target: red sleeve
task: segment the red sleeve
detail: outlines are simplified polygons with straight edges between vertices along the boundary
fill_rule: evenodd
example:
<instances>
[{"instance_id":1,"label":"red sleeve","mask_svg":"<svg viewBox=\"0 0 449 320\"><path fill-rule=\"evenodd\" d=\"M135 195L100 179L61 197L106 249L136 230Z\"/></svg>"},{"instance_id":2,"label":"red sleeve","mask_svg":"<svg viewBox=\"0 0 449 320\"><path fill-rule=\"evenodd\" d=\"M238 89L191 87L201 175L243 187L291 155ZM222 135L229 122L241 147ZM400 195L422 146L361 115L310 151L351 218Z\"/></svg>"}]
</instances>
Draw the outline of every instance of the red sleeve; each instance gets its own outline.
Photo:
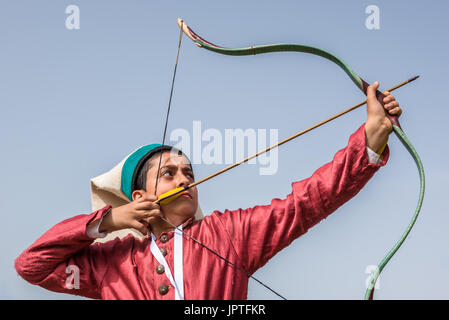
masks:
<instances>
[{"instance_id":1,"label":"red sleeve","mask_svg":"<svg viewBox=\"0 0 449 320\"><path fill-rule=\"evenodd\" d=\"M107 206L91 214L79 215L61 222L50 229L21 254L15 261L15 267L18 273L22 278L31 283L52 291L72 294L97 299L101 298L100 285L107 268L107 248L113 243L99 244L91 244L95 240L86 235L86 229L88 224L101 218L108 212L111 207ZM75 281L77 269L79 272L79 289ZM68 278L73 279L71 288L65 284Z\"/></svg>"},{"instance_id":2,"label":"red sleeve","mask_svg":"<svg viewBox=\"0 0 449 320\"><path fill-rule=\"evenodd\" d=\"M273 199L270 205L258 206L244 210L240 209L233 211L227 210L223 213L216 212L228 233L235 250L247 271L253 273L277 253L320 221L332 213L357 194L380 167L385 165L388 160L389 154L388 145L384 150L383 159L380 164L369 163L366 145L364 124L356 132L351 135L347 146L335 154L333 160L316 170L311 177L301 181L292 183L292 192L284 199Z\"/></svg>"}]
</instances>

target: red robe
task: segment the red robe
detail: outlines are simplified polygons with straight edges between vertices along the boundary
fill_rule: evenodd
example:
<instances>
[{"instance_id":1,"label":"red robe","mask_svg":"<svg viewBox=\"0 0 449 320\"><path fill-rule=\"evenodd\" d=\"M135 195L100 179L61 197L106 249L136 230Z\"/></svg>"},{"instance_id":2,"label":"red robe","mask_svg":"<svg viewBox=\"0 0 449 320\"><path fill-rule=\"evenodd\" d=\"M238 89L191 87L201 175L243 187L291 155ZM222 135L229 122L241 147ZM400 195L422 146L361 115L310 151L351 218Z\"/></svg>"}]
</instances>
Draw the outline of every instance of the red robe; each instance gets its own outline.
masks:
<instances>
[{"instance_id":1,"label":"red robe","mask_svg":"<svg viewBox=\"0 0 449 320\"><path fill-rule=\"evenodd\" d=\"M251 274L267 263L269 259L357 194L380 167L386 164L389 154L388 146L384 152L382 162L378 164L370 163L367 156L364 124L350 138L347 147L337 152L332 161L322 166L307 179L292 183L292 192L284 199L273 199L269 205L223 212L215 211L200 221L187 220L183 230ZM20 276L31 283L53 291L79 295L97 299L174 299L174 288L170 286L168 292L161 294L158 289L162 285L170 285L166 273L158 274L155 269L159 264L150 251L150 236L140 240L130 235L122 239L117 239L104 243L97 243L85 233L88 224L101 218L110 205L90 214L79 215L61 222L50 229L16 259L15 267ZM238 270L185 236L183 242L184 285L185 299L247 299L248 277ZM161 233L157 241L158 248L167 250L166 260L173 271L173 232ZM70 274L65 272L69 265L78 266L80 273L79 289L68 289L65 283ZM168 236L168 242L160 241Z\"/></svg>"}]
</instances>

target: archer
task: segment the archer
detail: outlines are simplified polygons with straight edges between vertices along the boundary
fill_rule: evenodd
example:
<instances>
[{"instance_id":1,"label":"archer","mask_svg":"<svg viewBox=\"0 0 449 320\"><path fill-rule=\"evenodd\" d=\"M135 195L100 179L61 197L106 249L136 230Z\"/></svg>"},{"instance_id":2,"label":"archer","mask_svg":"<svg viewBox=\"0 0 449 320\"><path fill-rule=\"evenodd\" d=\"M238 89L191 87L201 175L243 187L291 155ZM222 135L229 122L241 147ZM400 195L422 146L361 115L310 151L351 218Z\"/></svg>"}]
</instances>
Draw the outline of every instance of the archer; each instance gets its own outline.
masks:
<instances>
[{"instance_id":1,"label":"archer","mask_svg":"<svg viewBox=\"0 0 449 320\"><path fill-rule=\"evenodd\" d=\"M277 253L348 201L360 191L379 168L386 164L389 154L387 142L393 126L386 113L399 117L402 112L397 101L389 92L385 92L384 107L377 101L375 93L378 87L377 81L367 91L367 120L350 137L347 146L336 153L332 161L322 166L306 179L292 183L292 192L283 199L273 199L270 204L246 209L216 211L202 219L198 213L198 192L195 186L190 188L168 204L158 203L157 199L168 191L189 185L195 180L190 162L182 152L169 146L149 145L135 151L110 171L93 180L92 195L94 205L103 204L91 214L79 215L59 223L49 230L20 255L15 262L16 271L26 280L49 290L100 299L247 299L248 278ZM70 265L78 266L80 274L79 289L75 290L66 287L66 268ZM95 240L128 228L138 229L143 237L131 234L102 243Z\"/></svg>"}]
</instances>

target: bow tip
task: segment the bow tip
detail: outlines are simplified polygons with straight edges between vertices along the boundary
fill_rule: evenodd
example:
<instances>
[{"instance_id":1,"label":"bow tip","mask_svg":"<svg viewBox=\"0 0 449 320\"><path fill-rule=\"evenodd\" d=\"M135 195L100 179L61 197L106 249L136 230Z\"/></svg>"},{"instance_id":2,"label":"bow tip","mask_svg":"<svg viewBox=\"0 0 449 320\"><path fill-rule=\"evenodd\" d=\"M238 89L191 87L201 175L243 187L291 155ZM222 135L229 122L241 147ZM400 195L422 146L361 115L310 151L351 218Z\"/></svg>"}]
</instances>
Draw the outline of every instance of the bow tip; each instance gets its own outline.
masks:
<instances>
[{"instance_id":1,"label":"bow tip","mask_svg":"<svg viewBox=\"0 0 449 320\"><path fill-rule=\"evenodd\" d=\"M197 37L195 33L190 29L182 18L177 18L177 23L179 27L180 29L181 27L182 32L185 34L192 40L200 47L201 47L201 45L197 43L196 39Z\"/></svg>"}]
</instances>

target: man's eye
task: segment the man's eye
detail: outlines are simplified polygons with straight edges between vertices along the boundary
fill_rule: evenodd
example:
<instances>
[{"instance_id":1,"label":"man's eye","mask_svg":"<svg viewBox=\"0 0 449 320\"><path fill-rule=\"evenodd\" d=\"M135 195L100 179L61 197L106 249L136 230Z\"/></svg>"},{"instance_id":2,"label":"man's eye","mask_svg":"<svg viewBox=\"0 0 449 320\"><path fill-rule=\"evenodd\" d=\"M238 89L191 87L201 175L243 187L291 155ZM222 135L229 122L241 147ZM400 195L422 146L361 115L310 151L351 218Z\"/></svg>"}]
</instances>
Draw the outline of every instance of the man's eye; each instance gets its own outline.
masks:
<instances>
[{"instance_id":1,"label":"man's eye","mask_svg":"<svg viewBox=\"0 0 449 320\"><path fill-rule=\"evenodd\" d=\"M172 176L172 173L170 171L166 171L162 173L162 176Z\"/></svg>"}]
</instances>

